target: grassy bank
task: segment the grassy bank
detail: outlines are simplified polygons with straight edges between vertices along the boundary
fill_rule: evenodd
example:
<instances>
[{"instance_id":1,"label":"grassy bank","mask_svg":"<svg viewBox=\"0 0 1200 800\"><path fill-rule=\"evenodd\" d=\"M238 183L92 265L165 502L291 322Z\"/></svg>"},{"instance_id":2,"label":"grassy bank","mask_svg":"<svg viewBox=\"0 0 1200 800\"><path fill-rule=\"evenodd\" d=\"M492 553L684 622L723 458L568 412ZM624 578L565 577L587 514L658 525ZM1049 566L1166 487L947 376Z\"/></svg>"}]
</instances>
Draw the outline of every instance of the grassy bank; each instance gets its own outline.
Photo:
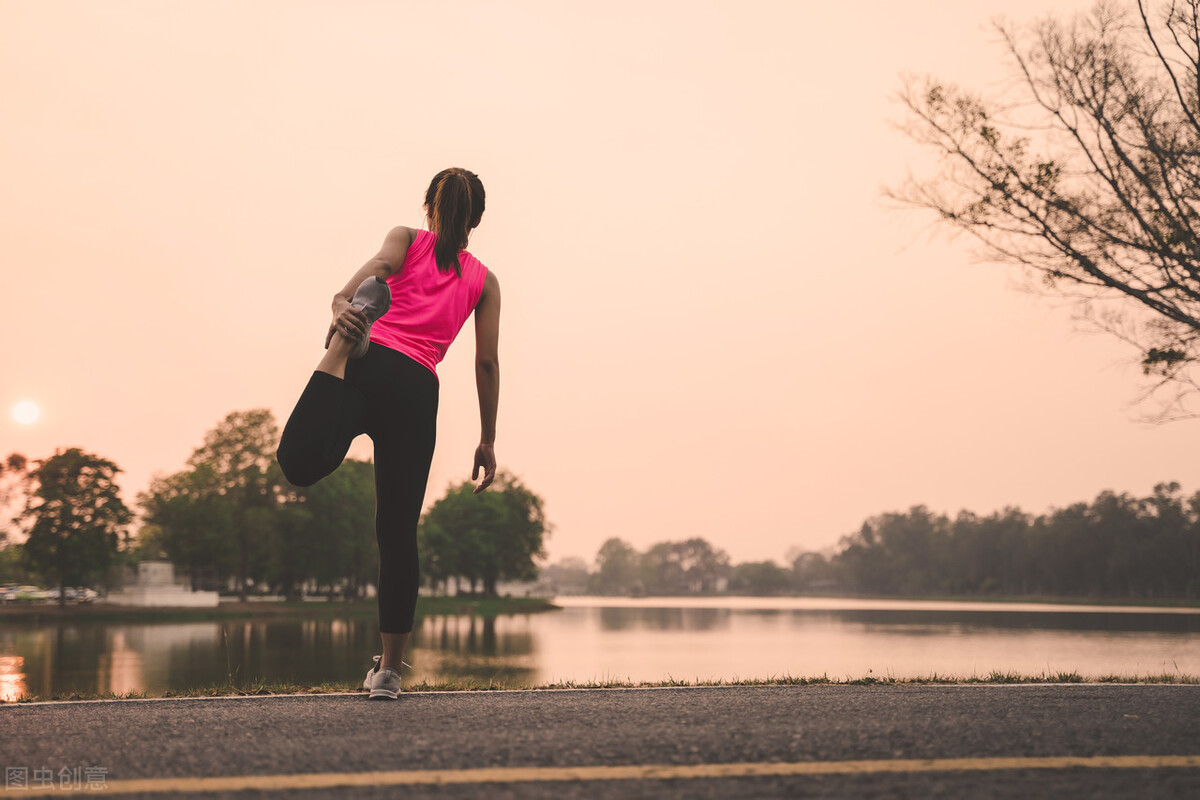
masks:
<instances>
[{"instance_id":1,"label":"grassy bank","mask_svg":"<svg viewBox=\"0 0 1200 800\"><path fill-rule=\"evenodd\" d=\"M223 601L215 608L142 608L114 605L101 602L74 605L8 604L0 606L0 622L39 625L64 620L83 622L175 622L237 619L308 618L355 616L371 616L377 613L376 600L345 602L255 602ZM536 613L559 609L551 602L538 598L483 598L438 596L420 598L417 609L418 616L468 615L487 617L504 615Z\"/></svg>"},{"instance_id":2,"label":"grassy bank","mask_svg":"<svg viewBox=\"0 0 1200 800\"><path fill-rule=\"evenodd\" d=\"M989 675L968 677L935 675L913 678L869 676L853 678L777 676L758 679L702 680L630 681L617 680L556 682L536 685L512 685L496 681L456 681L407 683L404 687L404 693L428 693L454 691L486 691L509 690L539 691L573 689L613 689L753 686L888 686L1054 684L1155 684L1200 685L1200 676L1171 673L1140 675L1122 675L1084 676L1077 672L1059 672L1034 675L993 671ZM154 693L68 692L45 695L23 695L8 704L51 701L210 697L305 695L347 693L364 693L359 682L332 682L313 685L282 682L252 683L242 686L225 685Z\"/></svg>"}]
</instances>

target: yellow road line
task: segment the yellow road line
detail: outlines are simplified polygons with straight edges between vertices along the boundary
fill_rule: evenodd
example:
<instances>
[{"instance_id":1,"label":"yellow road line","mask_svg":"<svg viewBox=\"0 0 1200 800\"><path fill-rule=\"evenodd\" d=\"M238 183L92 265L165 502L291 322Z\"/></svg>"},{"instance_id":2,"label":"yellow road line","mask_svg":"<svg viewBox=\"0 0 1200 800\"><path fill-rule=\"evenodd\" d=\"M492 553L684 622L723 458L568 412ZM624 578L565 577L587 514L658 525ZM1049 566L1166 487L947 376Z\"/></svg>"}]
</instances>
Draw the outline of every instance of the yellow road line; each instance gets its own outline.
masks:
<instances>
[{"instance_id":1,"label":"yellow road line","mask_svg":"<svg viewBox=\"0 0 1200 800\"><path fill-rule=\"evenodd\" d=\"M1015 757L910 760L888 760L817 762L763 762L680 765L661 764L651 765L556 767L528 767L296 774L248 775L221 777L161 778L109 781L104 787L83 790L86 795L145 793L183 793L319 789L323 788L576 781L641 780L943 772L1069 769L1077 768L1114 769L1200 768L1200 755L1175 756ZM25 789L9 788L6 793L28 797L81 792L80 788L32 787Z\"/></svg>"}]
</instances>

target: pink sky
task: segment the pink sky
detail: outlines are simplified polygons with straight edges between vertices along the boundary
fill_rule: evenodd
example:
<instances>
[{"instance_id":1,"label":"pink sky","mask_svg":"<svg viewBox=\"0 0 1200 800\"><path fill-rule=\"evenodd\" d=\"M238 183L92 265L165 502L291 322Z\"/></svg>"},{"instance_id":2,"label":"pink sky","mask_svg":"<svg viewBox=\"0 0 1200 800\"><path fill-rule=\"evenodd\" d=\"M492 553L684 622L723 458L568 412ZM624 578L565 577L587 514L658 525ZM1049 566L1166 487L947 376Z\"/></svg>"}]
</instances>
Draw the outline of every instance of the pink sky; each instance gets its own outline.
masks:
<instances>
[{"instance_id":1,"label":"pink sky","mask_svg":"<svg viewBox=\"0 0 1200 800\"><path fill-rule=\"evenodd\" d=\"M610 535L644 548L657 541L703 536L739 560L781 559L790 547L827 548L873 514L920 504L948 512L1018 506L1037 513L1112 489L1142 494L1166 479L1197 491L1193 421L1154 428L1136 422L1137 369L1121 344L1077 331L1063 303L1019 293L1012 268L972 262L967 243L930 235L928 216L889 209L879 191L930 160L893 128L902 73L931 74L993 89L1007 76L986 22L1001 11L1016 20L1088 7L1086 2L599 2L61 2L0 0L0 239L3 354L0 360L0 451L44 458L59 446L81 446L118 462L130 503L155 472L177 471L207 430L230 411L269 406L282 424L321 353L330 299L395 224L420 226L422 192L435 171L452 164L477 171L488 190L488 212L469 249L499 275L504 295L498 459L548 501L550 557L591 557ZM439 441L427 500L468 475L478 430L469 324L443 364ZM20 427L7 410L24 398L42 406L39 422Z\"/></svg>"}]
</instances>

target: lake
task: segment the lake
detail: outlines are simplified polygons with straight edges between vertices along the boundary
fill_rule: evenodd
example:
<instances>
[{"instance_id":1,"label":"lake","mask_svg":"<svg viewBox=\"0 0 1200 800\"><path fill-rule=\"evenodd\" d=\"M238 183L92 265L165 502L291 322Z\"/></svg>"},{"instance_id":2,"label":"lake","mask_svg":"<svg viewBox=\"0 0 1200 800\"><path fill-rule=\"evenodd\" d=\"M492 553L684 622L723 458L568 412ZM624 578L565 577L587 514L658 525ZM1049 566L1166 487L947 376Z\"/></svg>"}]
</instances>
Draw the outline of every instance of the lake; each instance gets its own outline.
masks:
<instances>
[{"instance_id":1,"label":"lake","mask_svg":"<svg viewBox=\"0 0 1200 800\"><path fill-rule=\"evenodd\" d=\"M471 679L513 686L559 681L628 680L634 681L743 679L790 675L841 679L867 677L985 676L993 671L1032 674L1078 672L1084 676L1174 674L1200 675L1200 609L804 598L626 598L564 597L556 600L563 610L495 618L444 616L419 618L406 660L413 665L405 680ZM370 617L321 614L320 618L141 623L66 621L40 627L9 623L0 629L0 698L68 691L161 692L172 689L282 681L309 683L361 680L379 646L377 622Z\"/></svg>"}]
</instances>

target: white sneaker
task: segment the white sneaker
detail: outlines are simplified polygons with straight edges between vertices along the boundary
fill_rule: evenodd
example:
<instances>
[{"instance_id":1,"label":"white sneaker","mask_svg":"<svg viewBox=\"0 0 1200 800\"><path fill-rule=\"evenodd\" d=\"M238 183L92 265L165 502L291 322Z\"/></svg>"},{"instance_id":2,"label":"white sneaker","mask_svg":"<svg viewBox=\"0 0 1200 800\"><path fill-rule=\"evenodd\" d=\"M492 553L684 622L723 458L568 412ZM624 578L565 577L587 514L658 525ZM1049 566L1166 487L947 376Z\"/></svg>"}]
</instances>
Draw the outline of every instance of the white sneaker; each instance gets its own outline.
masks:
<instances>
[{"instance_id":1,"label":"white sneaker","mask_svg":"<svg viewBox=\"0 0 1200 800\"><path fill-rule=\"evenodd\" d=\"M381 655L377 655L373 657L374 664L373 668L369 670L362 686L363 690L370 691L372 687L372 683L375 676L378 672L381 659Z\"/></svg>"},{"instance_id":2,"label":"white sneaker","mask_svg":"<svg viewBox=\"0 0 1200 800\"><path fill-rule=\"evenodd\" d=\"M401 689L401 677L400 672L390 667L384 667L375 675L368 699L374 700L385 699L396 700Z\"/></svg>"},{"instance_id":3,"label":"white sneaker","mask_svg":"<svg viewBox=\"0 0 1200 800\"><path fill-rule=\"evenodd\" d=\"M373 668L369 670L364 681L363 689L369 691L369 699L397 699L401 689L401 673L392 667L380 668L381 656L377 655L372 658L375 663ZM402 666L412 668L407 663L402 661Z\"/></svg>"}]
</instances>

